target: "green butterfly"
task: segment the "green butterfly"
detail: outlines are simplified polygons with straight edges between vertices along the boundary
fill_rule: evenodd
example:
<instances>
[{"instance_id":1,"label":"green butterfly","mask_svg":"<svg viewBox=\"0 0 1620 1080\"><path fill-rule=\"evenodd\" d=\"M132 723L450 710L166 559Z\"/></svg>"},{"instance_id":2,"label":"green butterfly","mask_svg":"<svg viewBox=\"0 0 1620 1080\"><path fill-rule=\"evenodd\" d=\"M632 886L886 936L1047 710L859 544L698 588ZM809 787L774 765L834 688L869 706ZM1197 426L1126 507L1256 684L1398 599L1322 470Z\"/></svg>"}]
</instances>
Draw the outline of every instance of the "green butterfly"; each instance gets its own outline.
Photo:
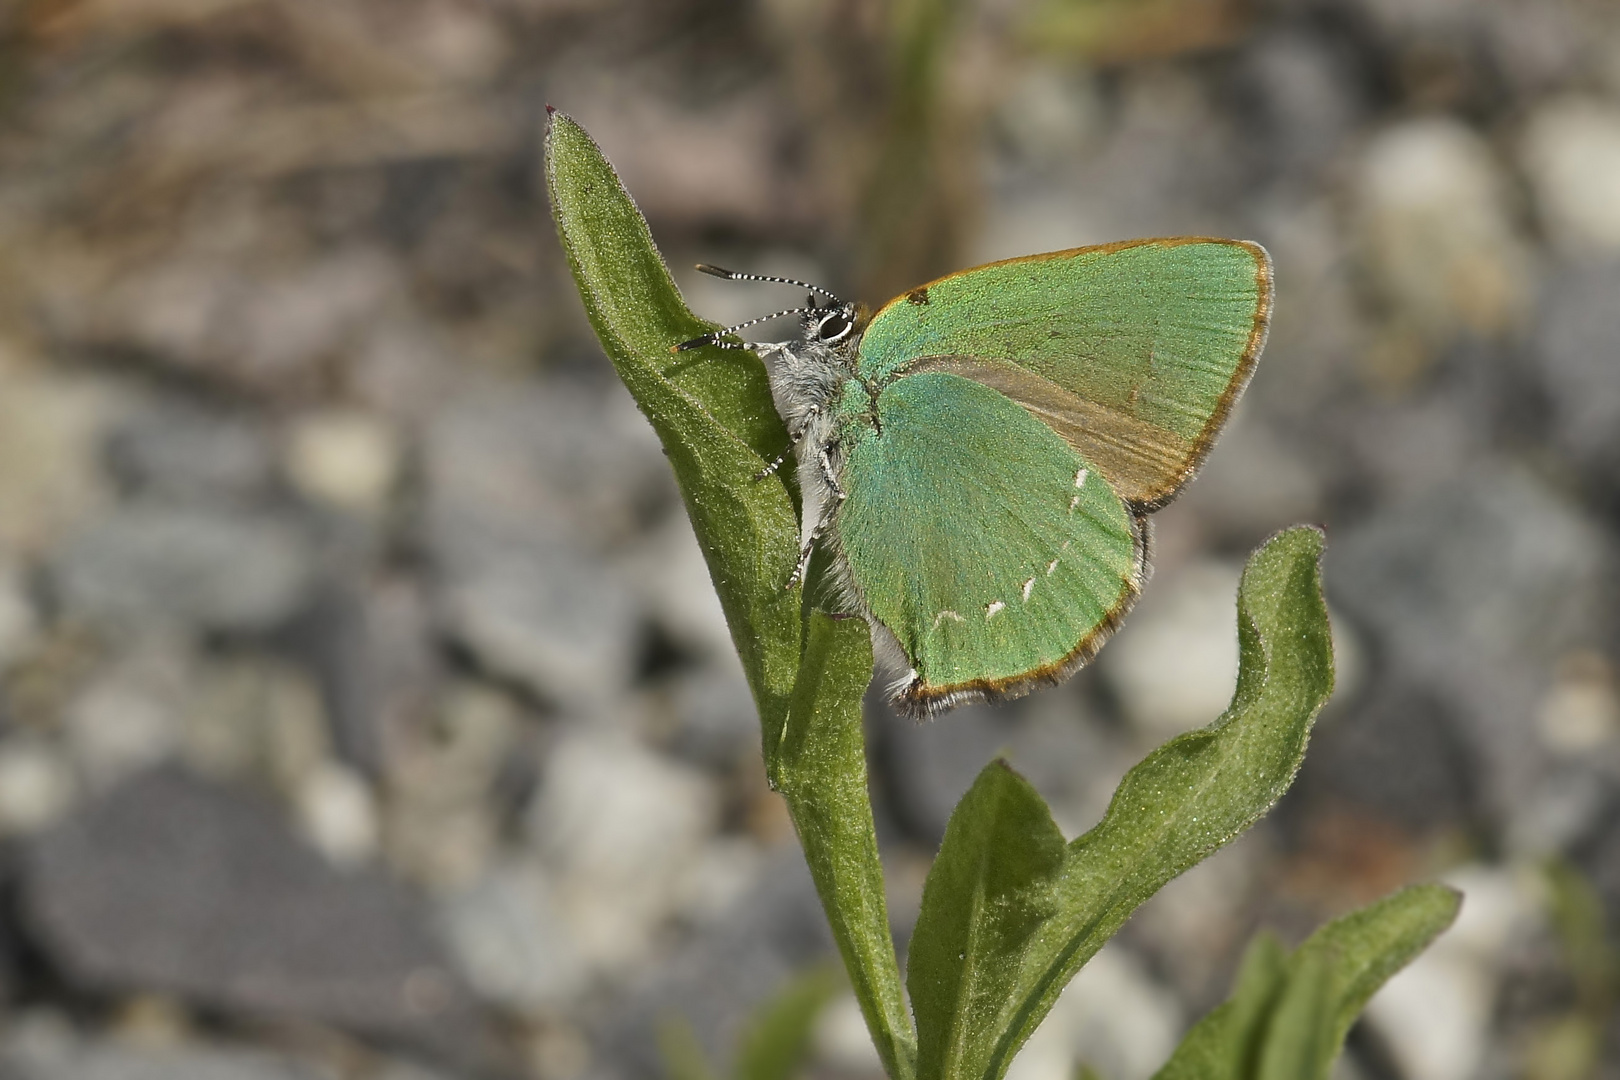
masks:
<instances>
[{"instance_id":1,"label":"green butterfly","mask_svg":"<svg viewBox=\"0 0 1620 1080\"><path fill-rule=\"evenodd\" d=\"M825 545L848 605L870 622L880 654L904 672L890 695L898 710L924 718L966 701L1008 698L1065 679L1094 655L1138 597L1147 573L1149 514L1174 498L1199 468L1255 367L1267 333L1274 291L1270 258L1255 242L1176 237L1085 247L993 263L948 275L892 300L867 321L857 307L804 282L698 267L716 276L800 285L827 299L771 316L802 315L799 340L745 345L721 338L763 317L677 345L755 349L767 364L774 399L792 438L802 495L801 558L790 585L801 582L816 544Z\"/></svg>"}]
</instances>

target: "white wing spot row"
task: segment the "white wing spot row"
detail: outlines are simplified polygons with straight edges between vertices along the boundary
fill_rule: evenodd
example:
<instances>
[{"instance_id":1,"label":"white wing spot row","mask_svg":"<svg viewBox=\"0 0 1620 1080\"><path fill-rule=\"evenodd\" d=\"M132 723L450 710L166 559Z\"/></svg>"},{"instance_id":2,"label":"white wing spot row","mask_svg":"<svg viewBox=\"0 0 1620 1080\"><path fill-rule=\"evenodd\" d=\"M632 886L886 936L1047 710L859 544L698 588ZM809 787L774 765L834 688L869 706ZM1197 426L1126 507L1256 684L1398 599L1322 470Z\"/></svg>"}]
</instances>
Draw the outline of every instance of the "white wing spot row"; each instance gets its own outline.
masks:
<instances>
[{"instance_id":1,"label":"white wing spot row","mask_svg":"<svg viewBox=\"0 0 1620 1080\"><path fill-rule=\"evenodd\" d=\"M987 621L1006 608L1006 604L1002 601L996 600L991 602L986 606L985 615Z\"/></svg>"}]
</instances>

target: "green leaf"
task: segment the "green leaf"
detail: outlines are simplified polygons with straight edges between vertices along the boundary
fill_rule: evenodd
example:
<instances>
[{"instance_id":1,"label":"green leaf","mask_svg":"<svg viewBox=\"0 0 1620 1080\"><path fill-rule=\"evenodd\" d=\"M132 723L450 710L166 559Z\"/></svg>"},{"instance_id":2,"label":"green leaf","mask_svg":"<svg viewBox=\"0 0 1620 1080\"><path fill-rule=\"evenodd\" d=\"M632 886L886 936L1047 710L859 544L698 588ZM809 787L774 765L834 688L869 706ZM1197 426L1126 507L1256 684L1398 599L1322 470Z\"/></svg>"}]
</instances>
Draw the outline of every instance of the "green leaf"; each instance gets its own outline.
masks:
<instances>
[{"instance_id":1,"label":"green leaf","mask_svg":"<svg viewBox=\"0 0 1620 1080\"><path fill-rule=\"evenodd\" d=\"M1261 935L1250 948L1232 997L1193 1027L1154 1080L1325 1080L1350 1028L1372 994L1454 920L1461 898L1451 889L1430 885L1409 888L1321 928L1288 958L1269 935Z\"/></svg>"},{"instance_id":2,"label":"green leaf","mask_svg":"<svg viewBox=\"0 0 1620 1080\"><path fill-rule=\"evenodd\" d=\"M1280 1010L1268 1035L1268 1045L1283 1036L1315 1047L1315 1058L1299 1062L1311 1071L1284 1073L1263 1059L1261 1076L1269 1080L1299 1077L1326 1077L1348 1031L1374 992L1410 961L1454 921L1462 899L1456 891L1436 884L1411 887L1332 922L1315 933L1292 956L1287 994L1292 995L1300 981L1313 978L1315 970L1325 970L1325 1007L1317 1016L1322 1028L1309 1038L1288 1033L1289 1015Z\"/></svg>"},{"instance_id":3,"label":"green leaf","mask_svg":"<svg viewBox=\"0 0 1620 1080\"><path fill-rule=\"evenodd\" d=\"M1318 530L1301 527L1279 533L1250 558L1238 595L1239 677L1233 701L1226 713L1209 727L1180 736L1153 752L1124 777L1102 822L1069 845L1052 890L1054 913L1036 928L1020 958L1018 977L996 1018L981 1018L990 1037L973 1040L973 1052L952 1060L951 1073L921 1070L919 1076L999 1078L1075 972L1116 932L1133 910L1168 881L1247 829L1288 787L1301 761L1312 720L1331 692L1333 677L1331 638L1318 575L1323 540ZM918 1033L922 1046L941 1036L926 1027Z\"/></svg>"},{"instance_id":4,"label":"green leaf","mask_svg":"<svg viewBox=\"0 0 1620 1080\"><path fill-rule=\"evenodd\" d=\"M685 307L637 209L602 153L578 125L558 112L546 139L546 177L558 231L590 320L616 370L659 435L674 471L760 713L763 753L772 782L784 795L858 999L889 1074L899 1080L910 1076L916 1043L904 1005L889 926L866 778L860 702L872 673L869 634L864 621L805 617L803 590L785 588L798 557L798 529L787 469L756 482L754 474L788 447L760 359L749 351L702 348L674 355L670 348L714 328Z\"/></svg>"},{"instance_id":5,"label":"green leaf","mask_svg":"<svg viewBox=\"0 0 1620 1080\"><path fill-rule=\"evenodd\" d=\"M754 1013L740 1039L734 1073L735 1080L790 1080L805 1060L816 1020L823 1008L840 987L841 980L835 970L823 966L814 968L790 980L787 985Z\"/></svg>"},{"instance_id":6,"label":"green leaf","mask_svg":"<svg viewBox=\"0 0 1620 1080\"><path fill-rule=\"evenodd\" d=\"M1037 792L1003 761L989 763L952 813L939 854L931 868L909 954L907 982L917 1023L919 1076L971 1076L975 1064L987 1059L999 1033L997 1019L1017 988L1020 960L1034 932L1054 914L1052 888L1066 855L1063 837Z\"/></svg>"},{"instance_id":7,"label":"green leaf","mask_svg":"<svg viewBox=\"0 0 1620 1080\"><path fill-rule=\"evenodd\" d=\"M1288 953L1274 936L1266 931L1256 935L1245 954L1231 997L1191 1028L1168 1063L1155 1076L1155 1080L1238 1080L1254 1076L1258 1069L1268 1022L1286 982Z\"/></svg>"},{"instance_id":8,"label":"green leaf","mask_svg":"<svg viewBox=\"0 0 1620 1080\"><path fill-rule=\"evenodd\" d=\"M868 791L861 703L874 667L869 632L861 619L837 619L817 613L809 620L806 648L780 749L769 766L771 781L786 799L808 863L865 1018L889 1077L910 1077L914 1071L915 1037L900 989L900 977L887 914L885 891Z\"/></svg>"},{"instance_id":9,"label":"green leaf","mask_svg":"<svg viewBox=\"0 0 1620 1080\"><path fill-rule=\"evenodd\" d=\"M670 347L715 328L687 310L651 238L645 221L597 146L577 124L561 113L553 114L546 142L546 179L561 242L592 325L617 372L658 434L670 461L760 712L768 748L777 742L798 667L802 634L801 591L785 589L798 555L798 525L784 469L758 482L752 477L787 447L787 436L771 398L763 365L751 351L702 348L674 355Z\"/></svg>"}]
</instances>

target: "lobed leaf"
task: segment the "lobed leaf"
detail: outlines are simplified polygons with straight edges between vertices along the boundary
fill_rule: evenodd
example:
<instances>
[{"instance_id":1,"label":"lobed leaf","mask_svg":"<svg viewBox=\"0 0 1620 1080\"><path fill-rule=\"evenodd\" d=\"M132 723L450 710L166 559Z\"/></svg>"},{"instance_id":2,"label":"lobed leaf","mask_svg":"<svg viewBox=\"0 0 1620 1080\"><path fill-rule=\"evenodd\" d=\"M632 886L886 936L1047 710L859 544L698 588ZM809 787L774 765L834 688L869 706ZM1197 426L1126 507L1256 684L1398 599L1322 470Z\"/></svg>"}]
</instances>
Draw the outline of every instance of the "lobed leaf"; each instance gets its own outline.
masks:
<instances>
[{"instance_id":1,"label":"lobed leaf","mask_svg":"<svg viewBox=\"0 0 1620 1080\"><path fill-rule=\"evenodd\" d=\"M1102 822L1068 846L1054 874L1036 873L1018 862L1004 868L1005 880L986 883L984 895L995 900L968 911L969 928L945 930L964 916L945 907L964 902L962 866L991 865L988 845L1009 842L1007 827L983 817L1001 804L968 798L950 822L961 850L942 855L929 879L918 929L937 925L939 941L972 941L979 970L990 971L1007 992L996 1007L985 994L911 981L917 1012L920 1077L998 1079L1077 970L1115 933L1135 908L1170 880L1248 828L1287 789L1301 761L1312 721L1333 688L1331 638L1318 575L1323 536L1313 528L1294 528L1272 538L1249 561L1237 596L1241 670L1232 704L1210 727L1175 738L1148 756L1124 777ZM1027 930L1009 934L1003 923L1011 914L1044 908L1050 911ZM1022 822L1043 851L1049 834L1026 806ZM925 937L924 964L939 965L938 944Z\"/></svg>"}]
</instances>

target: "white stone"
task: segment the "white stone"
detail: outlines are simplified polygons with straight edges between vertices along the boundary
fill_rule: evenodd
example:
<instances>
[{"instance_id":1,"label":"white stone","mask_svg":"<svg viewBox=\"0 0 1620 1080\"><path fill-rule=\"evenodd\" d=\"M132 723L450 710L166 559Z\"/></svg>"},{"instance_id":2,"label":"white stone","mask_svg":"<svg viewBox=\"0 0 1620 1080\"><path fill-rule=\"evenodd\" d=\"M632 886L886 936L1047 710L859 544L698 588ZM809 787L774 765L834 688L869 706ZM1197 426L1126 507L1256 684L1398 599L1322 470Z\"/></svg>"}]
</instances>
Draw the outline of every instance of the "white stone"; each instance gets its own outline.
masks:
<instances>
[{"instance_id":1,"label":"white stone","mask_svg":"<svg viewBox=\"0 0 1620 1080\"><path fill-rule=\"evenodd\" d=\"M855 994L846 992L836 997L825 1006L816 1020L812 1038L812 1050L815 1060L839 1075L858 1077L884 1075L881 1059L872 1040Z\"/></svg>"},{"instance_id":2,"label":"white stone","mask_svg":"<svg viewBox=\"0 0 1620 1080\"><path fill-rule=\"evenodd\" d=\"M1156 741L1213 722L1229 704L1238 671L1236 596L1242 568L1225 562L1203 561L1190 563L1150 583L1143 599L1114 642L1104 652L1098 662L1132 724Z\"/></svg>"},{"instance_id":3,"label":"white stone","mask_svg":"<svg viewBox=\"0 0 1620 1080\"><path fill-rule=\"evenodd\" d=\"M1542 744L1556 754L1571 756L1588 753L1613 740L1620 731L1620 698L1612 671L1604 657L1595 651L1582 651L1564 659L1541 703L1537 716Z\"/></svg>"},{"instance_id":4,"label":"white stone","mask_svg":"<svg viewBox=\"0 0 1620 1080\"><path fill-rule=\"evenodd\" d=\"M1366 148L1354 180L1354 204L1367 264L1383 297L1403 319L1432 342L1442 343L1461 332L1492 336L1516 326L1524 316L1528 301L1528 255L1509 214L1506 187L1490 148L1481 136L1458 121L1430 118L1402 122L1377 135Z\"/></svg>"},{"instance_id":5,"label":"white stone","mask_svg":"<svg viewBox=\"0 0 1620 1080\"><path fill-rule=\"evenodd\" d=\"M379 418L367 412L355 410L333 410L300 418L289 430L284 463L290 480L308 498L359 514L372 515L384 509L397 484L401 468L402 446L397 433Z\"/></svg>"},{"instance_id":6,"label":"white stone","mask_svg":"<svg viewBox=\"0 0 1620 1080\"><path fill-rule=\"evenodd\" d=\"M38 618L27 596L24 584L15 568L0 561L0 670L20 657L31 643L38 628Z\"/></svg>"},{"instance_id":7,"label":"white stone","mask_svg":"<svg viewBox=\"0 0 1620 1080\"><path fill-rule=\"evenodd\" d=\"M81 776L92 789L104 790L133 773L178 754L183 742L182 708L192 690L189 654L170 640L156 636L140 640L69 702L62 720L68 751Z\"/></svg>"},{"instance_id":8,"label":"white stone","mask_svg":"<svg viewBox=\"0 0 1620 1080\"><path fill-rule=\"evenodd\" d=\"M649 751L623 734L595 730L570 733L553 748L528 819L534 840L556 882L555 899L583 956L606 970L641 963L654 930L675 910L680 879L718 825L719 796L705 776Z\"/></svg>"},{"instance_id":9,"label":"white stone","mask_svg":"<svg viewBox=\"0 0 1620 1080\"><path fill-rule=\"evenodd\" d=\"M0 836L15 836L35 833L56 821L74 803L76 784L69 765L55 748L33 740L12 740L0 747Z\"/></svg>"},{"instance_id":10,"label":"white stone","mask_svg":"<svg viewBox=\"0 0 1620 1080\"><path fill-rule=\"evenodd\" d=\"M1007 1071L1007 1080L1073 1080L1077 1063L1086 1063L1111 1080L1148 1080L1172 1053L1184 1024L1179 1004L1169 991L1153 982L1134 955L1112 942L1101 949L1068 986Z\"/></svg>"},{"instance_id":11,"label":"white stone","mask_svg":"<svg viewBox=\"0 0 1620 1080\"><path fill-rule=\"evenodd\" d=\"M590 973L573 940L569 928L555 906L551 876L533 860L520 860L498 866L476 885L447 900L441 907L441 922L462 974L475 991L487 1000L521 1013L567 1006L586 990Z\"/></svg>"},{"instance_id":12,"label":"white stone","mask_svg":"<svg viewBox=\"0 0 1620 1080\"><path fill-rule=\"evenodd\" d=\"M1602 99L1573 97L1552 101L1538 108L1529 121L1519 148L1522 166L1531 183L1538 212L1551 238L1562 248L1573 253L1611 253L1620 251L1620 108Z\"/></svg>"},{"instance_id":13,"label":"white stone","mask_svg":"<svg viewBox=\"0 0 1620 1080\"><path fill-rule=\"evenodd\" d=\"M325 760L301 778L296 790L298 820L306 837L332 862L339 865L354 865L372 858L378 849L380 826L375 798L366 780L354 770L331 760Z\"/></svg>"},{"instance_id":14,"label":"white stone","mask_svg":"<svg viewBox=\"0 0 1620 1080\"><path fill-rule=\"evenodd\" d=\"M1461 890L1465 898L1457 922L1404 970L1396 974L1370 1001L1364 1017L1389 1049L1403 1075L1411 1080L1470 1080L1490 1057L1494 1048L1492 1024L1504 950L1511 939L1538 918L1534 893L1508 870L1473 865L1448 875L1448 883Z\"/></svg>"}]
</instances>

